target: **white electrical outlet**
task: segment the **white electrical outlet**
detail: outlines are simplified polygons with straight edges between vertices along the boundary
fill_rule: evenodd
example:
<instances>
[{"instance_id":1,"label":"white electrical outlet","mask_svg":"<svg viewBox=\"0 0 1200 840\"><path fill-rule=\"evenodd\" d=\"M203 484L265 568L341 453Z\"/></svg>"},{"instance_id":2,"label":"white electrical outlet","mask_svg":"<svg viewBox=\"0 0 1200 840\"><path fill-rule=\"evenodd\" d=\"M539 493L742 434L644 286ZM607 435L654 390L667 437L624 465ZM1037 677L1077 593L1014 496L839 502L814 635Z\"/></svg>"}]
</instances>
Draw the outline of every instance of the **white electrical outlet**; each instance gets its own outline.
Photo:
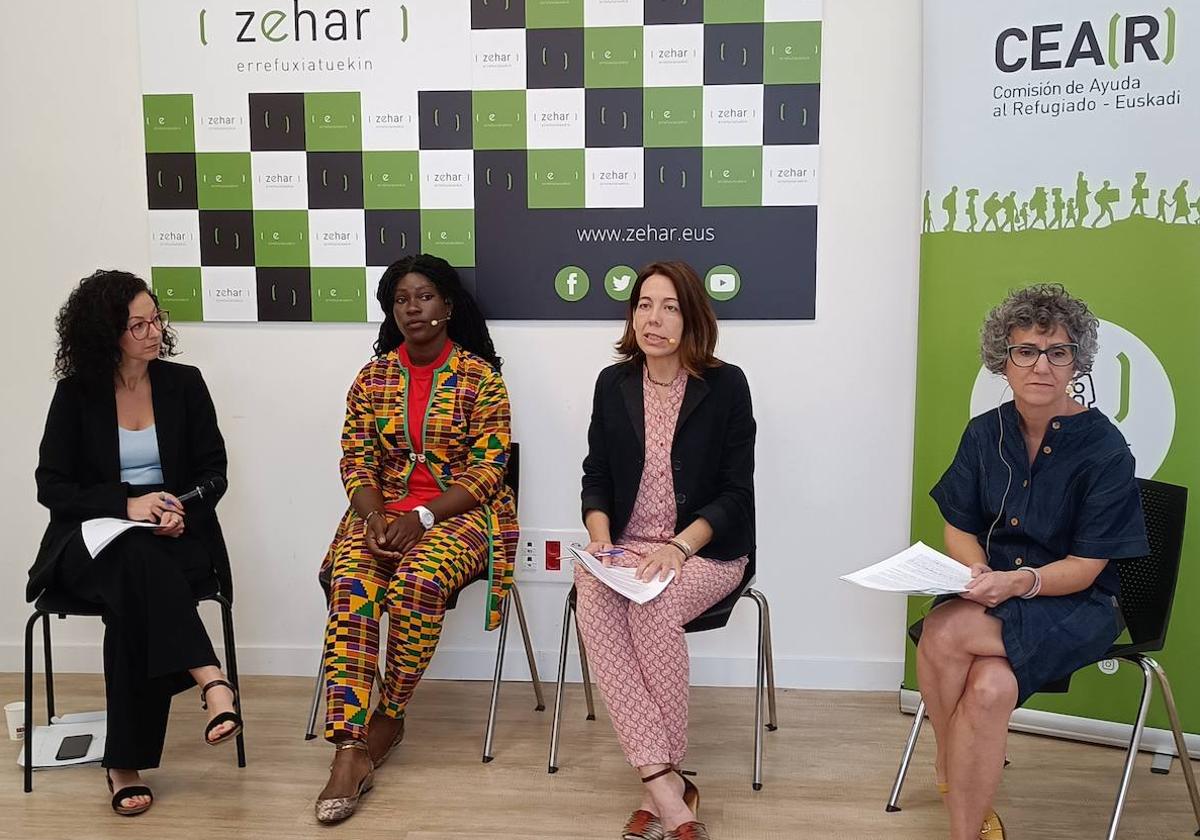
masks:
<instances>
[{"instance_id":1,"label":"white electrical outlet","mask_svg":"<svg viewBox=\"0 0 1200 840\"><path fill-rule=\"evenodd\" d=\"M587 533L581 530L535 529L522 529L517 558L516 578L522 581L569 583L573 581L573 561L568 547L583 548L587 542Z\"/></svg>"}]
</instances>

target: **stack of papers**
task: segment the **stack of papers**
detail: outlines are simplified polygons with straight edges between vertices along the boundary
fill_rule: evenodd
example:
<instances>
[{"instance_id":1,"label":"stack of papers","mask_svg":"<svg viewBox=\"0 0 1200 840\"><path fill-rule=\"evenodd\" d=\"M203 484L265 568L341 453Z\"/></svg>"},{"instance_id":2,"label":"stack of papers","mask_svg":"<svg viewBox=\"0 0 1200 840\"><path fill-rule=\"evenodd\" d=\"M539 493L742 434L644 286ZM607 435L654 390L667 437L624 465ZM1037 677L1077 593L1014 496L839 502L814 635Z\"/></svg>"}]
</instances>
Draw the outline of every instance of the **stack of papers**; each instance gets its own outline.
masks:
<instances>
[{"instance_id":1,"label":"stack of papers","mask_svg":"<svg viewBox=\"0 0 1200 840\"><path fill-rule=\"evenodd\" d=\"M940 595L960 593L966 591L966 585L971 579L970 569L952 558L927 546L922 542L918 542L909 548L885 560L850 574L842 576L841 579L870 589L914 595Z\"/></svg>"},{"instance_id":2,"label":"stack of papers","mask_svg":"<svg viewBox=\"0 0 1200 840\"><path fill-rule=\"evenodd\" d=\"M117 537L129 529L137 527L145 527L154 528L158 527L156 523L134 521L116 518L98 518L84 521L81 526L81 534L86 547L93 560L110 543Z\"/></svg>"},{"instance_id":3,"label":"stack of papers","mask_svg":"<svg viewBox=\"0 0 1200 840\"><path fill-rule=\"evenodd\" d=\"M651 582L640 581L636 577L636 568L612 566L604 566L602 562L587 552L568 545L568 550L572 553L578 563L582 563L592 575L613 590L635 603L642 604L649 602L659 595L675 577L674 571L669 572L665 580L659 580L657 574Z\"/></svg>"}]
</instances>

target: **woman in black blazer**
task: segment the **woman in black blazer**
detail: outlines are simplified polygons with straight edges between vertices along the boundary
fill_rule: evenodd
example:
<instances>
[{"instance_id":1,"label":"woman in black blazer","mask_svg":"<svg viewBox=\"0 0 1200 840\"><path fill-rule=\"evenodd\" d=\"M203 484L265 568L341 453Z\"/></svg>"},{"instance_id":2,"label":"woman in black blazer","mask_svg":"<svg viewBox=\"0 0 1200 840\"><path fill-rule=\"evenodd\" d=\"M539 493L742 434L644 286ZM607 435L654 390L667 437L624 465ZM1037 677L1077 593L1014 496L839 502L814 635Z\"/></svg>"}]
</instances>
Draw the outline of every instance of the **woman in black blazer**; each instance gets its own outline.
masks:
<instances>
[{"instance_id":1,"label":"woman in black blazer","mask_svg":"<svg viewBox=\"0 0 1200 840\"><path fill-rule=\"evenodd\" d=\"M683 262L662 262L643 268L632 290L625 332L616 349L624 360L601 371L597 381L582 482L583 516L590 540L587 550L609 565L636 567L642 580L674 578L656 598L640 606L609 589L580 565L576 566L577 616L592 667L628 762L636 768L645 786L641 804L624 826L622 838L705 840L709 834L697 818L699 791L678 772L687 749L688 657L684 626L738 587L754 545L753 481L755 428L747 379L739 368L714 358L718 326L698 275Z\"/></svg>"},{"instance_id":2,"label":"woman in black blazer","mask_svg":"<svg viewBox=\"0 0 1200 840\"><path fill-rule=\"evenodd\" d=\"M161 756L171 696L196 683L211 717L204 738L213 745L233 738L242 728L232 687L225 679L197 610L192 586L217 577L223 595L232 598L229 561L214 509L225 483L226 453L211 399L198 369L165 361L174 352L175 336L147 283L127 272L99 271L80 282L58 314L56 370L59 380L50 406L35 475L39 500L52 515L30 574L26 597L33 602L47 587L102 605L105 626L104 657L107 703L107 735L103 762L115 812L125 815L141 814L152 805L153 795L140 781L139 770L157 767ZM106 517L155 523L156 527L129 529L92 558L81 536L81 522ZM214 489L184 505L174 494L205 485Z\"/></svg>"}]
</instances>

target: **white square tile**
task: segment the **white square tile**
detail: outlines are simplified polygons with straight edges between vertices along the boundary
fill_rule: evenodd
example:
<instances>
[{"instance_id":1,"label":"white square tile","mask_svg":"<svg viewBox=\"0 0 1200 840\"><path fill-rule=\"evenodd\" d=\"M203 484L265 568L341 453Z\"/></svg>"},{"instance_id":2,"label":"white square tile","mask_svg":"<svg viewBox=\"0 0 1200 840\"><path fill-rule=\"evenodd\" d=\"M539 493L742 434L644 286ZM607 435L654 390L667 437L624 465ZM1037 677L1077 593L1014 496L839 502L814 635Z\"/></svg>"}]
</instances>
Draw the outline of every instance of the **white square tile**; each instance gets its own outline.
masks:
<instances>
[{"instance_id":1,"label":"white square tile","mask_svg":"<svg viewBox=\"0 0 1200 840\"><path fill-rule=\"evenodd\" d=\"M370 151L396 151L417 150L419 145L418 97L416 88L403 89L402 85L393 85L384 90L362 90L360 98L362 113L362 131L363 149Z\"/></svg>"},{"instance_id":2,"label":"white square tile","mask_svg":"<svg viewBox=\"0 0 1200 840\"><path fill-rule=\"evenodd\" d=\"M382 323L384 316L383 311L376 298L376 292L380 281L388 266L367 266L366 271L366 289L367 305L366 309L368 322L377 323Z\"/></svg>"},{"instance_id":3,"label":"white square tile","mask_svg":"<svg viewBox=\"0 0 1200 840\"><path fill-rule=\"evenodd\" d=\"M199 210L150 210L150 265L165 267L192 267L201 265Z\"/></svg>"},{"instance_id":4,"label":"white square tile","mask_svg":"<svg viewBox=\"0 0 1200 840\"><path fill-rule=\"evenodd\" d=\"M698 86L704 82L704 24L681 24L677 25L653 25L644 27L644 83L645 87Z\"/></svg>"},{"instance_id":5,"label":"white square tile","mask_svg":"<svg viewBox=\"0 0 1200 840\"><path fill-rule=\"evenodd\" d=\"M796 145L792 146L763 146L762 204L769 206L798 206L817 205L818 198L819 145Z\"/></svg>"},{"instance_id":6,"label":"white square tile","mask_svg":"<svg viewBox=\"0 0 1200 840\"><path fill-rule=\"evenodd\" d=\"M722 146L748 146L763 145L763 85L713 85L704 87L704 110L703 143L705 147Z\"/></svg>"},{"instance_id":7,"label":"white square tile","mask_svg":"<svg viewBox=\"0 0 1200 840\"><path fill-rule=\"evenodd\" d=\"M206 266L201 269L203 297L202 304L204 321L256 321L258 317L256 269L252 266L246 267Z\"/></svg>"},{"instance_id":8,"label":"white square tile","mask_svg":"<svg viewBox=\"0 0 1200 840\"><path fill-rule=\"evenodd\" d=\"M250 148L249 100L245 93L236 93L226 90L218 92L215 87L193 93L193 113L195 121L195 147L198 152L210 152L229 151L242 152Z\"/></svg>"},{"instance_id":9,"label":"white square tile","mask_svg":"<svg viewBox=\"0 0 1200 840\"><path fill-rule=\"evenodd\" d=\"M526 97L527 119L527 144L529 149L552 149L583 148L585 144L585 91L581 89L529 89Z\"/></svg>"},{"instance_id":10,"label":"white square tile","mask_svg":"<svg viewBox=\"0 0 1200 840\"><path fill-rule=\"evenodd\" d=\"M526 34L524 29L489 29L485 30L473 30L471 34L472 62L472 90L525 90L527 79L526 54Z\"/></svg>"},{"instance_id":11,"label":"white square tile","mask_svg":"<svg viewBox=\"0 0 1200 840\"><path fill-rule=\"evenodd\" d=\"M472 150L421 150L419 160L420 184L420 208L425 209L472 209L474 205L474 162Z\"/></svg>"},{"instance_id":12,"label":"white square tile","mask_svg":"<svg viewBox=\"0 0 1200 840\"><path fill-rule=\"evenodd\" d=\"M641 26L644 22L644 0L584 0L584 27L627 26Z\"/></svg>"},{"instance_id":13,"label":"white square tile","mask_svg":"<svg viewBox=\"0 0 1200 840\"><path fill-rule=\"evenodd\" d=\"M586 182L585 187L585 205L589 208L628 208L644 206L645 173L644 168L644 150L640 148L586 148L585 153Z\"/></svg>"},{"instance_id":14,"label":"white square tile","mask_svg":"<svg viewBox=\"0 0 1200 840\"><path fill-rule=\"evenodd\" d=\"M315 209L309 211L310 262L313 267L349 267L362 266L366 261L365 244L365 214L363 210L349 209Z\"/></svg>"},{"instance_id":15,"label":"white square tile","mask_svg":"<svg viewBox=\"0 0 1200 840\"><path fill-rule=\"evenodd\" d=\"M301 151L260 151L251 153L253 207L258 210L308 209L307 169L306 153Z\"/></svg>"},{"instance_id":16,"label":"white square tile","mask_svg":"<svg viewBox=\"0 0 1200 840\"><path fill-rule=\"evenodd\" d=\"M783 22L817 20L822 19L822 0L765 0L765 22Z\"/></svg>"}]
</instances>

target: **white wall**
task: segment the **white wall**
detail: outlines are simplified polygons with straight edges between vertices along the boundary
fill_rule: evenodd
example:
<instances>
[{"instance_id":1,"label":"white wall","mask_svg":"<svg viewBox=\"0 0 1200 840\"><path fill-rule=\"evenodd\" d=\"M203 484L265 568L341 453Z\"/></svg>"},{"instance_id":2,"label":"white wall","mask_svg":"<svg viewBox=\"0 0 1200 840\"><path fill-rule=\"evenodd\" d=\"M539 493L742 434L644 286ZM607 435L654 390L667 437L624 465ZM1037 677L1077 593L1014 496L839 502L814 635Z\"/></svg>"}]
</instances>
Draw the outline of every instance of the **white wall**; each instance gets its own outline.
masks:
<instances>
[{"instance_id":1,"label":"white wall","mask_svg":"<svg viewBox=\"0 0 1200 840\"><path fill-rule=\"evenodd\" d=\"M894 689L902 674L902 600L855 590L836 576L901 548L908 534L914 396L920 88L919 0L826 0L818 317L815 323L727 323L718 352L748 372L758 420L759 581L774 605L774 639L780 686ZM9 4L0 36L0 162L0 252L4 260L4 401L0 416L0 521L5 549L0 557L0 670L20 670L25 576L47 516L35 502L32 475L51 382L54 314L73 282L97 267L123 267L149 275L135 0ZM369 325L182 325L182 360L202 367L218 407L229 448L231 488L220 509L239 585L236 615L243 672L309 674L315 667L324 607L313 575L344 503L336 468L342 401L348 383L368 354L374 331ZM522 520L527 527L563 528L577 525L578 475L594 372L606 363L619 325L500 322L493 329L513 401L516 436L523 444ZM695 682L745 684L753 681L754 609L747 602L725 631L692 637ZM481 632L482 587L473 588L450 619L433 674L481 678L489 672L494 637ZM551 674L560 630L562 588L532 583L524 591L542 667ZM59 668L98 669L99 624L77 619L55 626ZM518 655L511 657L513 676L526 673Z\"/></svg>"}]
</instances>

